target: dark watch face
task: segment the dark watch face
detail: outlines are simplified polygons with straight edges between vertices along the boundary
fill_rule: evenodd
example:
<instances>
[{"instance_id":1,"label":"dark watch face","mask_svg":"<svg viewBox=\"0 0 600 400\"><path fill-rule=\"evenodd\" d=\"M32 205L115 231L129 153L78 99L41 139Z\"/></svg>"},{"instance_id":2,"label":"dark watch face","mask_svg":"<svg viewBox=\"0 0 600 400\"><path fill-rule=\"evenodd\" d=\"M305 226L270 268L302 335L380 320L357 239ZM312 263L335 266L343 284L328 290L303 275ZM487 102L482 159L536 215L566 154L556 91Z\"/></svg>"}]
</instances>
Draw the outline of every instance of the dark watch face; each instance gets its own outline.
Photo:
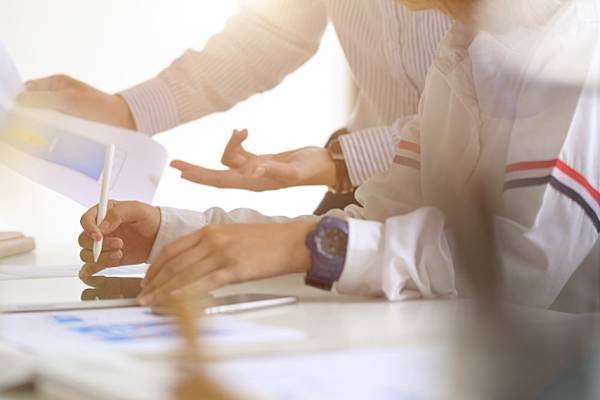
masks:
<instances>
[{"instance_id":1,"label":"dark watch face","mask_svg":"<svg viewBox=\"0 0 600 400\"><path fill-rule=\"evenodd\" d=\"M347 245L348 238L346 234L338 229L332 228L328 228L323 231L321 235L321 239L319 242L319 247L321 252L332 256L339 257L345 257Z\"/></svg>"}]
</instances>

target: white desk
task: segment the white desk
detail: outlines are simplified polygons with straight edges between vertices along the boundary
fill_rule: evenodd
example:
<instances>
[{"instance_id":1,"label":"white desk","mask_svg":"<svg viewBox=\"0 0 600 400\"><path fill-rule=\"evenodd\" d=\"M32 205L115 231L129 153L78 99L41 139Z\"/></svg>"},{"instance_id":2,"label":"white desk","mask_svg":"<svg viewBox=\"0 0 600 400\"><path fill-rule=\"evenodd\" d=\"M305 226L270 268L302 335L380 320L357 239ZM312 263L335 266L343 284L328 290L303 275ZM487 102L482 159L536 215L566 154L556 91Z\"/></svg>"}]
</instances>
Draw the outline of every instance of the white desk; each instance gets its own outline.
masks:
<instances>
[{"instance_id":1,"label":"white desk","mask_svg":"<svg viewBox=\"0 0 600 400\"><path fill-rule=\"evenodd\" d=\"M216 356L225 358L351 348L398 346L425 346L437 343L448 343L456 338L457 326L456 321L467 321L474 310L472 302L465 300L416 301L391 303L387 301L339 296L307 287L303 283L302 276L296 275L230 286L216 291L216 295L240 293L276 293L297 295L301 301L295 305L256 311L240 314L240 318L271 325L291 327L305 333L307 340L301 343L282 343L262 345L230 346L214 349ZM512 307L524 324L553 332L560 331L566 333L554 342L560 353L551 355L567 361L571 350L561 345L569 334L592 320L591 316L578 316L556 312L518 307ZM77 263L78 250L74 241L66 240L61 244L40 242L35 253L1 260L5 264L19 264L52 265ZM0 343L0 356L8 354L19 354L18 350ZM10 399L26 399L33 398L30 392L19 392L11 395ZM554 373L556 368L550 368L547 373ZM67 278L75 283L78 278ZM47 291L52 291L54 287L48 287Z\"/></svg>"}]
</instances>

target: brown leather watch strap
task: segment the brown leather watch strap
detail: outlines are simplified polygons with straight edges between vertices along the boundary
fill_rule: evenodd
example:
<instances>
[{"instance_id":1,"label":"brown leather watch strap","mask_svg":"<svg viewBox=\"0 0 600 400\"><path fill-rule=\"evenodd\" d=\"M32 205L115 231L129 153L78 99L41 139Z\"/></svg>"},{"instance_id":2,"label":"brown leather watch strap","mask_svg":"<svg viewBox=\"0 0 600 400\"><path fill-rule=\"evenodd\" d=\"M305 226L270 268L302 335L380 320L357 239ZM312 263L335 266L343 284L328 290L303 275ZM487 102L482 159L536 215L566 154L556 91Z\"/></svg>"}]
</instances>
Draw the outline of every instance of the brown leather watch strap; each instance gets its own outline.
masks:
<instances>
[{"instance_id":1,"label":"brown leather watch strap","mask_svg":"<svg viewBox=\"0 0 600 400\"><path fill-rule=\"evenodd\" d=\"M327 145L327 149L329 152L331 157L335 164L336 170L336 185L328 189L333 193L337 193L341 194L352 193L355 189L350 179L346 163L338 136L341 136L350 133L347 129L343 129L334 133Z\"/></svg>"}]
</instances>

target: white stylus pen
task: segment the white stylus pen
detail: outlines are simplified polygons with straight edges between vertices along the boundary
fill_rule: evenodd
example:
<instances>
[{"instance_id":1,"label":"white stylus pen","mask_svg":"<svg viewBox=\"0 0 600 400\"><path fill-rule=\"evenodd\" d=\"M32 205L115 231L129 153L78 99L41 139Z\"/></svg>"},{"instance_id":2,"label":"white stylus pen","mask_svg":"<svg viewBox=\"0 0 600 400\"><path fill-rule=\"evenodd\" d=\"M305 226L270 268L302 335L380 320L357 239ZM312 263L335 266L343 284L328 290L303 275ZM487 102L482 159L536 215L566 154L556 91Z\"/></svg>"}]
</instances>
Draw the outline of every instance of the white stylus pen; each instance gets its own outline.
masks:
<instances>
[{"instance_id":1,"label":"white stylus pen","mask_svg":"<svg viewBox=\"0 0 600 400\"><path fill-rule=\"evenodd\" d=\"M97 225L98 227L103 222L106 216L108 203L108 195L112 172L113 162L114 161L115 145L111 144L106 146L106 151L105 156L100 195L100 201L98 206ZM93 248L93 252L94 262L97 263L102 251L103 242L103 238L98 241L94 241Z\"/></svg>"}]
</instances>

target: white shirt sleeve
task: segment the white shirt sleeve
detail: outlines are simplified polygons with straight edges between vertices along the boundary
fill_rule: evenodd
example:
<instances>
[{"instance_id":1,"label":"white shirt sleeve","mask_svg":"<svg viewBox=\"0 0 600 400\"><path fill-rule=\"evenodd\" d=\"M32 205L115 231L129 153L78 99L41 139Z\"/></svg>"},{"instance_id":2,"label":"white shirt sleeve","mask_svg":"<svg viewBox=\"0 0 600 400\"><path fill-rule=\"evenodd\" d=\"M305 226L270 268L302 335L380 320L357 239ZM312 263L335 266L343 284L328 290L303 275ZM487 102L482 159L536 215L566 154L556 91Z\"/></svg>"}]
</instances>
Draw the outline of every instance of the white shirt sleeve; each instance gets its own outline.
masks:
<instances>
[{"instance_id":1,"label":"white shirt sleeve","mask_svg":"<svg viewBox=\"0 0 600 400\"><path fill-rule=\"evenodd\" d=\"M180 238L200 229L209 224L260 223L283 223L301 219L313 218L318 219L316 216L303 216L295 218L291 218L280 216L266 216L256 211L249 209L238 209L228 212L220 208L211 208L203 212L164 207L160 207L161 219L160 228L149 256L148 263L152 263L160 253L164 246Z\"/></svg>"},{"instance_id":2,"label":"white shirt sleeve","mask_svg":"<svg viewBox=\"0 0 600 400\"><path fill-rule=\"evenodd\" d=\"M344 212L349 218L349 240L344 271L334 289L340 293L383 296L391 300L401 300L419 298L447 297L456 295L454 266L445 216L439 209L422 206L420 162L419 117L412 117L404 126L395 149L395 155L388 172L377 175L366 181L355 194L363 207L349 206Z\"/></svg>"},{"instance_id":3,"label":"white shirt sleeve","mask_svg":"<svg viewBox=\"0 0 600 400\"><path fill-rule=\"evenodd\" d=\"M514 126L511 138L504 181L503 207L497 220L497 228L502 268L502 284L505 296L515 302L542 307L550 307L560 295L565 297L562 301L564 307L572 308L576 303L579 308L590 306L582 304L581 299L598 297L599 284L597 277L600 260L597 255L590 259L590 255L600 239L600 125L598 117L600 110L600 88L595 84L585 87L572 113L567 120L557 123L545 113L540 115L539 129L531 129L530 121ZM565 288L573 274L584 270L587 263L592 264L596 274L589 278L586 286L573 290ZM597 62L591 70L596 77L600 66L600 50ZM562 98L568 98L567 90L562 90Z\"/></svg>"},{"instance_id":4,"label":"white shirt sleeve","mask_svg":"<svg viewBox=\"0 0 600 400\"><path fill-rule=\"evenodd\" d=\"M214 112L223 111L254 94L271 89L311 57L316 51L327 23L327 13L321 0L243 0L239 13L228 20L223 31L210 39L202 51L189 50L155 78L120 93L129 105L138 131L150 134L158 133Z\"/></svg>"}]
</instances>

